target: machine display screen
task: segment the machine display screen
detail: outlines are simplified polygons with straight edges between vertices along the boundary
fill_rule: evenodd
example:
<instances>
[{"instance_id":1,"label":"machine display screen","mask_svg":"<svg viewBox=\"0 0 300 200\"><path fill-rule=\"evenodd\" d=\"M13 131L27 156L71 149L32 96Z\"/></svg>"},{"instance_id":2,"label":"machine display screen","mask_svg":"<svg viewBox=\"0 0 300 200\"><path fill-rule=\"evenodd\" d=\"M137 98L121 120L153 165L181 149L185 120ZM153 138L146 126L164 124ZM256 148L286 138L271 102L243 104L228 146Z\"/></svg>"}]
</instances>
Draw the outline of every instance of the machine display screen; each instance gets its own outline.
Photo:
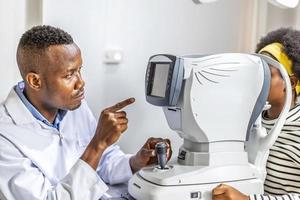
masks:
<instances>
[{"instance_id":1,"label":"machine display screen","mask_svg":"<svg viewBox=\"0 0 300 200\"><path fill-rule=\"evenodd\" d=\"M160 64L156 63L154 67L154 75L152 88L151 92L151 96L155 96L164 98L165 96L167 85L168 78L169 72L170 64Z\"/></svg>"}]
</instances>

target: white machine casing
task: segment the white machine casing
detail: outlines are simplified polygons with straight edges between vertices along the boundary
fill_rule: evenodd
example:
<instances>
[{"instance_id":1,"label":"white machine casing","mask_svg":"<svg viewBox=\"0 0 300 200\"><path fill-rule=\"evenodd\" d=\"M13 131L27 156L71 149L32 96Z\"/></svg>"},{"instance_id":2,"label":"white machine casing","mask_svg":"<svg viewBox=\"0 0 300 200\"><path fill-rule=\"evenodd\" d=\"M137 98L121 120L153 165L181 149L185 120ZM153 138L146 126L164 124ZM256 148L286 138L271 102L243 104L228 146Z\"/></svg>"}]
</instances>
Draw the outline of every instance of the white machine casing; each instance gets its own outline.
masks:
<instances>
[{"instance_id":1,"label":"white machine casing","mask_svg":"<svg viewBox=\"0 0 300 200\"><path fill-rule=\"evenodd\" d=\"M137 200L183 200L198 199L211 200L211 190L222 182L228 184L247 194L262 194L265 175L265 165L269 148L275 141L285 121L291 101L291 89L288 75L279 63L265 56L233 53L204 56L190 56L176 57L176 65L183 66L183 74L181 90L176 105L162 106L163 110L170 128L178 133L183 140L177 160L171 160L168 164L168 169L161 170L155 166L146 167L135 174L129 182L128 192ZM261 114L265 106L270 84L270 73L268 63L279 69L287 85L286 104L276 124L270 132L270 134L266 134L266 130L261 126ZM150 58L149 63L162 63L175 62L164 55L157 55Z\"/></svg>"}]
</instances>

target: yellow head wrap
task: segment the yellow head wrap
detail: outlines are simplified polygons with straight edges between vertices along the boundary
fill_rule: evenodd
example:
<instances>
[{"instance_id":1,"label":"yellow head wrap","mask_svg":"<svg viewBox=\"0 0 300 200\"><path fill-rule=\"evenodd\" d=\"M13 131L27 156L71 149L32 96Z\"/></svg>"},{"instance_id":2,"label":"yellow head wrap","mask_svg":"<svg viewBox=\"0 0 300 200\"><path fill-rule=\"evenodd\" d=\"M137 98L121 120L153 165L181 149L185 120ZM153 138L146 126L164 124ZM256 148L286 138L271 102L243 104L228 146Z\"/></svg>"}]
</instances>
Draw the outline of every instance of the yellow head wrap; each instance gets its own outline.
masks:
<instances>
[{"instance_id":1,"label":"yellow head wrap","mask_svg":"<svg viewBox=\"0 0 300 200\"><path fill-rule=\"evenodd\" d=\"M284 52L283 45L279 43L275 42L277 43L272 43L266 46L259 51L259 53L266 52L270 54L276 58L279 63L283 65L287 72L289 76L290 76L294 75L292 69L292 62L288 57L286 53ZM299 80L298 82L295 89L297 94L297 96L300 92L300 85Z\"/></svg>"}]
</instances>

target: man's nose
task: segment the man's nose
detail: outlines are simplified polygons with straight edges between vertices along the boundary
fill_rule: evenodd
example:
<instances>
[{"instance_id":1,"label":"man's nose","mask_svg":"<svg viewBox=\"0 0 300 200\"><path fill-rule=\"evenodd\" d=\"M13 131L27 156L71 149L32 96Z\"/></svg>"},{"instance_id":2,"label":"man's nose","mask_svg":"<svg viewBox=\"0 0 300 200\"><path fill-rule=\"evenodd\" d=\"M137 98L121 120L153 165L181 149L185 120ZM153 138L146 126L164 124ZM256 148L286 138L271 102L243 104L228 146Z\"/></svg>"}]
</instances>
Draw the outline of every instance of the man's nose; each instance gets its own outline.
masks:
<instances>
[{"instance_id":1,"label":"man's nose","mask_svg":"<svg viewBox=\"0 0 300 200\"><path fill-rule=\"evenodd\" d=\"M75 89L79 89L80 90L84 88L85 84L85 82L82 77L80 73L78 73L77 78L78 76L77 81L75 87Z\"/></svg>"}]
</instances>

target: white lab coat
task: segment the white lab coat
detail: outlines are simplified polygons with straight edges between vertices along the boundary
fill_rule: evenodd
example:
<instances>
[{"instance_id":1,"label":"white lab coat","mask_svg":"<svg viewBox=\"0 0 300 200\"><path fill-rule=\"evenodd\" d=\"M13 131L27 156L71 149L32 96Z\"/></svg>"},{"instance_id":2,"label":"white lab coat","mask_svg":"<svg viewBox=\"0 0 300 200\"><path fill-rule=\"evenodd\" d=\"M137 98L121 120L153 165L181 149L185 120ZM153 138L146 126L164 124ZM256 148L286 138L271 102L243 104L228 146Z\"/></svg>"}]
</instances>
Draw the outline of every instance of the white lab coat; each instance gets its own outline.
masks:
<instances>
[{"instance_id":1,"label":"white lab coat","mask_svg":"<svg viewBox=\"0 0 300 200\"><path fill-rule=\"evenodd\" d=\"M0 196L9 200L18 199L26 200L45 199L49 200L90 199L99 199L108 189L105 183L115 184L128 181L132 174L129 162L130 155L126 155L121 151L117 145L111 146L104 152L96 172L86 163L79 159L93 136L96 126L96 121L85 101L83 101L81 106L76 110L67 112L60 125L60 131L41 122L34 117L22 102L13 88L6 99L0 106Z\"/></svg>"}]
</instances>

